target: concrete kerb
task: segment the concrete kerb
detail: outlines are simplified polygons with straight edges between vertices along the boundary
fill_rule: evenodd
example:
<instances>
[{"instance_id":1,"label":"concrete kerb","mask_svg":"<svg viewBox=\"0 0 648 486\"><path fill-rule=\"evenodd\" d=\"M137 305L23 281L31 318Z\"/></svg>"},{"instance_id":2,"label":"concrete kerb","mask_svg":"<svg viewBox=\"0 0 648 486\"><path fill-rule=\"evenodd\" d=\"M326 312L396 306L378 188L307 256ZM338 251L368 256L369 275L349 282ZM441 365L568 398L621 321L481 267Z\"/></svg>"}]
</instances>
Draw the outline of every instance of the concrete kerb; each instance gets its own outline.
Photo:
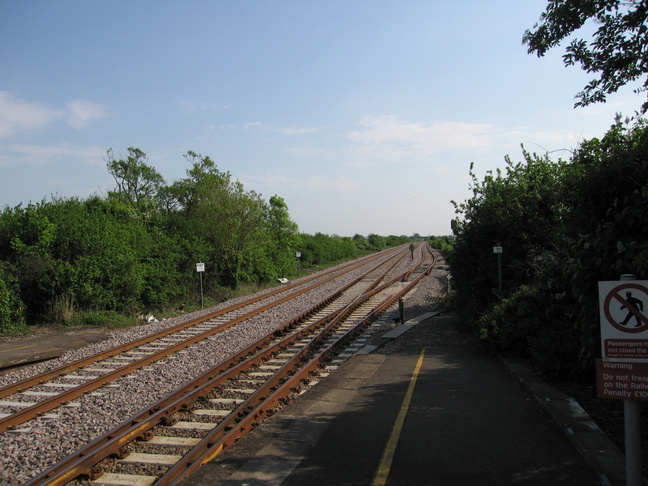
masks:
<instances>
[{"instance_id":1,"label":"concrete kerb","mask_svg":"<svg viewBox=\"0 0 648 486\"><path fill-rule=\"evenodd\" d=\"M602 485L617 486L622 486L626 485L625 462L625 456L597 425L579 404L575 400L545 383L525 366L517 363L512 363L502 360L509 369L512 377L539 403L542 408L567 435L578 452L596 473Z\"/></svg>"},{"instance_id":2,"label":"concrete kerb","mask_svg":"<svg viewBox=\"0 0 648 486\"><path fill-rule=\"evenodd\" d=\"M441 313L439 310L434 312L429 312L413 318L382 335L380 342L374 345L366 345L354 354L363 355L370 354L388 342L393 341L407 332L419 323L427 319L435 316Z\"/></svg>"}]
</instances>

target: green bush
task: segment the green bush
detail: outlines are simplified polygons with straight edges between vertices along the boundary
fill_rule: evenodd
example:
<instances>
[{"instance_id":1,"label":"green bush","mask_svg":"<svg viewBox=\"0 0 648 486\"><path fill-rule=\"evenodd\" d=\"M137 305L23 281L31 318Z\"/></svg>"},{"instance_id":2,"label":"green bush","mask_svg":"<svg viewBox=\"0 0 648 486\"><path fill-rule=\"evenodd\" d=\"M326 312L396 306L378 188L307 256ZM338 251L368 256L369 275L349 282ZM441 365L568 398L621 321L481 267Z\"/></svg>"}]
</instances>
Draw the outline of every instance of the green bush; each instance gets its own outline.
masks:
<instances>
[{"instance_id":1,"label":"green bush","mask_svg":"<svg viewBox=\"0 0 648 486\"><path fill-rule=\"evenodd\" d=\"M72 319L75 313L76 309L74 301L74 297L68 294L62 294L54 297L50 305L49 317L52 322L65 325Z\"/></svg>"},{"instance_id":2,"label":"green bush","mask_svg":"<svg viewBox=\"0 0 648 486\"><path fill-rule=\"evenodd\" d=\"M495 305L478 319L479 334L482 341L493 350L510 358L526 359L530 357L530 343L534 341L542 324L542 320L544 313L541 307L541 298L540 293L535 287L523 286L509 298L503 299L499 304Z\"/></svg>"},{"instance_id":3,"label":"green bush","mask_svg":"<svg viewBox=\"0 0 648 486\"><path fill-rule=\"evenodd\" d=\"M0 261L0 335L4 335L19 334L27 331L27 327L25 323L25 312L24 305L20 297L17 280L12 274L8 265Z\"/></svg>"},{"instance_id":4,"label":"green bush","mask_svg":"<svg viewBox=\"0 0 648 486\"><path fill-rule=\"evenodd\" d=\"M583 371L571 365L579 353L579 334L574 323L566 319L560 301L552 294L537 287L523 285L509 298L504 299L481 316L477 322L481 339L492 351L507 358L527 362L546 375L568 377L576 379L581 377Z\"/></svg>"},{"instance_id":5,"label":"green bush","mask_svg":"<svg viewBox=\"0 0 648 486\"><path fill-rule=\"evenodd\" d=\"M93 311L91 312L83 312L77 313L66 323L71 327L79 327L83 326L90 327L105 327L114 328L132 326L137 324L136 318L120 314L114 311Z\"/></svg>"}]
</instances>

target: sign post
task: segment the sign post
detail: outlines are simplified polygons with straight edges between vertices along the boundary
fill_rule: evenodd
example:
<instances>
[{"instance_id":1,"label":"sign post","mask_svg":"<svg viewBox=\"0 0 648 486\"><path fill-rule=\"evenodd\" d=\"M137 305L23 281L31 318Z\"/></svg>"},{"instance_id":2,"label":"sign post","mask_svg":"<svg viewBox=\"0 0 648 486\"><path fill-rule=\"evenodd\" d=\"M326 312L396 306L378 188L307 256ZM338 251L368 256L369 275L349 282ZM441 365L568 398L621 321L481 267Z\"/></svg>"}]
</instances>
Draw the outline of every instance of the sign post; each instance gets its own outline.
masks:
<instances>
[{"instance_id":1,"label":"sign post","mask_svg":"<svg viewBox=\"0 0 648 486\"><path fill-rule=\"evenodd\" d=\"M502 289L502 275L501 260L501 256L503 252L503 248L502 248L499 243L498 246L493 247L493 253L497 254L498 270L498 288L501 295Z\"/></svg>"},{"instance_id":2,"label":"sign post","mask_svg":"<svg viewBox=\"0 0 648 486\"><path fill-rule=\"evenodd\" d=\"M204 306L203 289L202 277L202 274L205 270L205 264L203 263L197 263L196 266L196 271L199 273L200 277L200 282L201 302L201 308L205 307Z\"/></svg>"},{"instance_id":3,"label":"sign post","mask_svg":"<svg viewBox=\"0 0 648 486\"><path fill-rule=\"evenodd\" d=\"M300 277L300 266L301 252L296 252L296 256L298 263L298 277Z\"/></svg>"},{"instance_id":4,"label":"sign post","mask_svg":"<svg viewBox=\"0 0 648 486\"><path fill-rule=\"evenodd\" d=\"M644 303L648 312L648 281L639 281L632 275L623 275L620 281L599 281L599 309L601 332L602 359L597 361L597 388L599 397L624 399L625 446L627 486L639 486L643 483L641 461L641 431L640 400L648 400L648 315L644 313Z\"/></svg>"}]
</instances>

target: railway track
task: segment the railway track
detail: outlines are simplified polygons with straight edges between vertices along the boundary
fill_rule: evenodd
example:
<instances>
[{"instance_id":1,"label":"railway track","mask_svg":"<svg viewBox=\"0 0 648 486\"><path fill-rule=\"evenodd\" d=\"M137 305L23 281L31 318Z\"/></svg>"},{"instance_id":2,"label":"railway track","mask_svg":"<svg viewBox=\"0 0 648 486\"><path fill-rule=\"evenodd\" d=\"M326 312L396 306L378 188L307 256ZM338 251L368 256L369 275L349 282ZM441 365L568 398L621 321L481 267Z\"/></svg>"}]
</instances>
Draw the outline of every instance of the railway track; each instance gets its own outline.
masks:
<instances>
[{"instance_id":1,"label":"railway track","mask_svg":"<svg viewBox=\"0 0 648 486\"><path fill-rule=\"evenodd\" d=\"M167 357L228 328L328 282L361 266L371 262L374 258L358 261L287 286L282 287L235 305L140 339L32 377L0 388L0 433L17 427L28 420L41 416L60 406L65 405L77 398L109 384L136 370ZM385 261L395 258L390 255Z\"/></svg>"},{"instance_id":2,"label":"railway track","mask_svg":"<svg viewBox=\"0 0 648 486\"><path fill-rule=\"evenodd\" d=\"M185 348L205 334L221 332L223 326L235 327L259 312L264 312L306 290L363 266L371 265L370 269L291 319L278 325L264 336L127 420L26 483L25 486L64 484L92 484L156 485L173 484L219 454L307 384L325 365L382 312L408 291L434 267L433 257L427 245L419 245L415 259L404 269L410 255L408 249L383 255L379 258L359 262L308 282L297 283L290 289L280 289L270 303L251 302L255 309L239 306L237 317L228 316L223 323L214 315L163 336L141 343L125 352L132 354L133 349L155 348L154 341L174 336L180 341L159 351L147 349L145 356L88 382L103 387L107 375L123 376L140 366ZM63 392L53 402L62 403L74 395L61 399ZM176 336L188 330L194 335L187 337ZM117 353L101 358L115 361ZM53 379L60 381L63 375L59 373Z\"/></svg>"}]
</instances>

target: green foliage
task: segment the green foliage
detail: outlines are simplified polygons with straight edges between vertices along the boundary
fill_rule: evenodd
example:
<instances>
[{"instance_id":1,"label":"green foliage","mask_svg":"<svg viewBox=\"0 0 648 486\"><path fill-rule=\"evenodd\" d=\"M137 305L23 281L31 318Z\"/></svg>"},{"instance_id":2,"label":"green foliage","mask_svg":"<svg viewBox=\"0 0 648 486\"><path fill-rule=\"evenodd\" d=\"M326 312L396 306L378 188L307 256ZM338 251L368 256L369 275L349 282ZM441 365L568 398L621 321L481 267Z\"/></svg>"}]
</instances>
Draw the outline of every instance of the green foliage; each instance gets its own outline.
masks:
<instances>
[{"instance_id":1,"label":"green foliage","mask_svg":"<svg viewBox=\"0 0 648 486\"><path fill-rule=\"evenodd\" d=\"M371 248L370 244L366 237L362 236L363 235L356 234L352 239L353 242L358 251L369 251Z\"/></svg>"},{"instance_id":2,"label":"green foliage","mask_svg":"<svg viewBox=\"0 0 648 486\"><path fill-rule=\"evenodd\" d=\"M82 326L89 327L100 327L115 328L133 326L137 324L136 318L131 316L126 316L114 311L92 311L90 312L83 312L75 314L74 318L65 323L68 327L78 327Z\"/></svg>"},{"instance_id":3,"label":"green foliage","mask_svg":"<svg viewBox=\"0 0 648 486\"><path fill-rule=\"evenodd\" d=\"M333 237L320 233L316 233L315 235L301 234L301 239L302 243L301 250L301 262L306 266L319 266L328 265L357 257L357 251L352 239L348 238Z\"/></svg>"},{"instance_id":4,"label":"green foliage","mask_svg":"<svg viewBox=\"0 0 648 486\"><path fill-rule=\"evenodd\" d=\"M291 220L285 200L276 195L267 202L255 191L248 191L227 172L221 172L211 158L189 151L184 158L190 165L184 178L167 185L161 175L150 165L144 151L130 146L127 157L116 158L109 149L107 167L117 185L106 197L56 199L26 206L5 207L0 215L0 335L20 329L24 322L49 322L64 326L132 324L130 317L125 324L120 315L132 316L140 313L164 309L173 313L173 307L190 308L200 301L200 280L195 270L196 262L204 262L206 271L201 275L206 300L238 292L240 287L261 286L298 274L296 252L302 252L301 264L307 267L324 266L357 257L360 250L367 252L410 241L407 237L371 235L357 239L300 234L297 225Z\"/></svg>"},{"instance_id":5,"label":"green foliage","mask_svg":"<svg viewBox=\"0 0 648 486\"><path fill-rule=\"evenodd\" d=\"M454 238L450 236L439 236L435 237L429 237L428 242L432 248L434 248L438 250L445 255L446 255L452 252L454 245Z\"/></svg>"},{"instance_id":6,"label":"green foliage","mask_svg":"<svg viewBox=\"0 0 648 486\"><path fill-rule=\"evenodd\" d=\"M373 233L368 235L368 241L371 249L375 251L379 251L383 250L386 246L386 241L384 237Z\"/></svg>"},{"instance_id":7,"label":"green foliage","mask_svg":"<svg viewBox=\"0 0 648 486\"><path fill-rule=\"evenodd\" d=\"M18 334L26 331L24 315L24 305L19 294L19 288L17 280L12 274L10 266L0 260L0 335Z\"/></svg>"},{"instance_id":8,"label":"green foliage","mask_svg":"<svg viewBox=\"0 0 648 486\"><path fill-rule=\"evenodd\" d=\"M520 285L528 282L529 275L533 273L530 257L550 247L560 231L555 209L561 205L558 191L560 174L564 163L553 163L546 158L523 152L525 162L514 164L507 156L505 171L488 172L481 183L471 169L473 197L461 204L455 203L456 213L463 217L454 221L454 231L456 238L452 250L447 256L452 269L456 289L466 297L465 308L476 315L480 314L503 296L507 296ZM498 295L498 259L493 253L493 246L502 246L504 250L502 257L503 295Z\"/></svg>"},{"instance_id":9,"label":"green foliage","mask_svg":"<svg viewBox=\"0 0 648 486\"><path fill-rule=\"evenodd\" d=\"M180 261L177 242L157 229L136 218L118 202L93 197L85 201L74 199L45 202L26 208L6 208L0 218L0 224L14 236L0 240L0 254L4 260L12 263L13 272L20 286L20 293L31 319L47 319L57 322L68 322L76 309L101 309L134 312L141 307L154 307L177 296L176 283ZM33 231L36 226L32 224L35 220L47 223L46 228L41 224L38 231Z\"/></svg>"},{"instance_id":10,"label":"green foliage","mask_svg":"<svg viewBox=\"0 0 648 486\"><path fill-rule=\"evenodd\" d=\"M563 286L580 310L575 320L582 337L581 362L586 365L598 354L599 338L596 282L600 280L618 280L620 275L629 273L645 278L648 274L648 229L645 224L648 213L648 131L643 121L630 126L617 122L602 140L595 139L583 144L574 157L565 177L566 182L562 196L572 210L565 215L566 224L562 273Z\"/></svg>"},{"instance_id":11,"label":"green foliage","mask_svg":"<svg viewBox=\"0 0 648 486\"><path fill-rule=\"evenodd\" d=\"M154 198L165 182L162 176L151 166L146 163L148 159L145 153L136 148L128 147L128 158L115 160L112 149L108 150L108 157L107 168L117 184L116 190L110 196L126 204L141 215L147 215L155 210Z\"/></svg>"},{"instance_id":12,"label":"green foliage","mask_svg":"<svg viewBox=\"0 0 648 486\"><path fill-rule=\"evenodd\" d=\"M270 198L266 216L267 231L266 234L267 239L265 247L266 249L265 256L270 263L268 268L264 273L270 281L285 275L290 275L294 272L296 253L301 246L301 239L297 224L290 220L287 206L284 200L280 197L276 195Z\"/></svg>"},{"instance_id":13,"label":"green foliage","mask_svg":"<svg viewBox=\"0 0 648 486\"><path fill-rule=\"evenodd\" d=\"M575 375L571 364L574 356L578 355L578 334L574 326L567 325L555 315L556 304L550 293L537 287L522 285L509 298L505 298L480 317L477 323L480 338L489 348L510 358L527 361L542 369L545 374L557 376Z\"/></svg>"},{"instance_id":14,"label":"green foliage","mask_svg":"<svg viewBox=\"0 0 648 486\"><path fill-rule=\"evenodd\" d=\"M586 106L592 103L604 102L608 94L615 93L620 87L644 77L643 86L634 92L645 91L648 87L648 54L645 48L648 30L648 5L644 2L630 2L619 0L550 0L538 23L524 33L523 42L529 46L528 52L543 56L586 24L589 19L598 26L590 43L581 38L574 38L568 45L563 59L566 66L579 64L583 70L589 73L595 73L598 77L591 80L577 96L579 100L575 106ZM648 110L648 102L644 102L642 112Z\"/></svg>"},{"instance_id":15,"label":"green foliage","mask_svg":"<svg viewBox=\"0 0 648 486\"><path fill-rule=\"evenodd\" d=\"M533 360L545 371L555 373L568 368L573 376L584 376L592 367L594 359L600 355L597 282L605 280L618 280L621 274L631 273L645 279L648 274L648 229L645 224L648 217L648 129L641 119L631 126L617 121L604 137L583 142L569 163L557 162L525 154L526 164L512 165L509 160L506 174L488 175L479 183L473 174L473 198L455 207L462 218L454 222L455 244L448 256L458 301L476 317L484 339L500 352ZM503 260L504 287L501 295L496 290L496 259L491 247L500 242L504 249Z\"/></svg>"}]
</instances>

